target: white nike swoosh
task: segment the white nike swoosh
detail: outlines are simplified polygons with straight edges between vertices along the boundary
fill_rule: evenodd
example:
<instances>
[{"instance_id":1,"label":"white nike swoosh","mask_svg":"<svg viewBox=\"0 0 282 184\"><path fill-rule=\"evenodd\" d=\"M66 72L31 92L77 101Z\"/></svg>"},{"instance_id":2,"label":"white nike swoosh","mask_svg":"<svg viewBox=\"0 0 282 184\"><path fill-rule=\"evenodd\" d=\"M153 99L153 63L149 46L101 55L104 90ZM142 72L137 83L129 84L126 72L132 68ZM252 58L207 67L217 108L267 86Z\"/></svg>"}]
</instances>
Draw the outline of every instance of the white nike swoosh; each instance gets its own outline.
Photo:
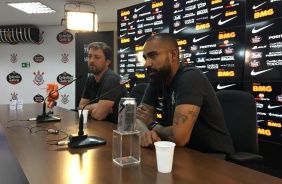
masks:
<instances>
[{"instance_id":1,"label":"white nike swoosh","mask_svg":"<svg viewBox=\"0 0 282 184\"><path fill-rule=\"evenodd\" d=\"M135 8L134 12L136 13L137 12L144 8L146 5L143 6L137 9Z\"/></svg>"},{"instance_id":2,"label":"white nike swoosh","mask_svg":"<svg viewBox=\"0 0 282 184\"><path fill-rule=\"evenodd\" d=\"M257 120L257 122L262 122L266 120L264 120Z\"/></svg>"},{"instance_id":3,"label":"white nike swoosh","mask_svg":"<svg viewBox=\"0 0 282 184\"><path fill-rule=\"evenodd\" d=\"M210 19L213 19L217 17L223 13L219 13L219 14L213 16L212 14L210 17Z\"/></svg>"},{"instance_id":4,"label":"white nike swoosh","mask_svg":"<svg viewBox=\"0 0 282 184\"><path fill-rule=\"evenodd\" d=\"M196 37L193 38L193 42L195 43L209 36L210 35L205 35L207 36L204 36L200 38L196 39Z\"/></svg>"},{"instance_id":5,"label":"white nike swoosh","mask_svg":"<svg viewBox=\"0 0 282 184\"><path fill-rule=\"evenodd\" d=\"M233 17L224 21L221 21L221 19L219 20L218 25L222 25L230 21L235 18L237 18L237 16Z\"/></svg>"},{"instance_id":6,"label":"white nike swoosh","mask_svg":"<svg viewBox=\"0 0 282 184\"><path fill-rule=\"evenodd\" d=\"M126 35L126 33L121 35L119 36L122 37Z\"/></svg>"},{"instance_id":7,"label":"white nike swoosh","mask_svg":"<svg viewBox=\"0 0 282 184\"><path fill-rule=\"evenodd\" d=\"M268 109L279 108L277 107L282 107L282 105L275 106L271 106L269 103L268 108Z\"/></svg>"},{"instance_id":8,"label":"white nike swoosh","mask_svg":"<svg viewBox=\"0 0 282 184\"><path fill-rule=\"evenodd\" d=\"M257 5L253 5L253 9L256 9L266 3L267 2L264 2L260 4L256 6Z\"/></svg>"},{"instance_id":9,"label":"white nike swoosh","mask_svg":"<svg viewBox=\"0 0 282 184\"><path fill-rule=\"evenodd\" d=\"M176 34L187 28L187 26L178 30L174 30L173 33L174 34Z\"/></svg>"},{"instance_id":10,"label":"white nike swoosh","mask_svg":"<svg viewBox=\"0 0 282 184\"><path fill-rule=\"evenodd\" d=\"M135 41L136 41L140 39L146 35L141 35L143 36L137 37L135 35L134 40Z\"/></svg>"},{"instance_id":11,"label":"white nike swoosh","mask_svg":"<svg viewBox=\"0 0 282 184\"><path fill-rule=\"evenodd\" d=\"M128 25L131 25L134 21L130 22L128 22Z\"/></svg>"},{"instance_id":12,"label":"white nike swoosh","mask_svg":"<svg viewBox=\"0 0 282 184\"><path fill-rule=\"evenodd\" d=\"M124 52L126 50L130 48L131 47L126 47L128 48L122 49L120 47L120 52Z\"/></svg>"},{"instance_id":13,"label":"white nike swoosh","mask_svg":"<svg viewBox=\"0 0 282 184\"><path fill-rule=\"evenodd\" d=\"M272 68L264 70L256 72L255 73L254 68L251 72L252 77L253 76L258 75L265 72L272 70L274 68Z\"/></svg>"},{"instance_id":14,"label":"white nike swoosh","mask_svg":"<svg viewBox=\"0 0 282 184\"><path fill-rule=\"evenodd\" d=\"M221 86L219 83L217 86L217 89L224 89L235 85L237 84L233 84Z\"/></svg>"},{"instance_id":15,"label":"white nike swoosh","mask_svg":"<svg viewBox=\"0 0 282 184\"><path fill-rule=\"evenodd\" d=\"M210 72L208 71L203 71L204 74Z\"/></svg>"},{"instance_id":16,"label":"white nike swoosh","mask_svg":"<svg viewBox=\"0 0 282 184\"><path fill-rule=\"evenodd\" d=\"M252 30L253 35L254 34L259 32L274 24L273 22L272 24L270 24L261 28L257 29L254 27Z\"/></svg>"}]
</instances>

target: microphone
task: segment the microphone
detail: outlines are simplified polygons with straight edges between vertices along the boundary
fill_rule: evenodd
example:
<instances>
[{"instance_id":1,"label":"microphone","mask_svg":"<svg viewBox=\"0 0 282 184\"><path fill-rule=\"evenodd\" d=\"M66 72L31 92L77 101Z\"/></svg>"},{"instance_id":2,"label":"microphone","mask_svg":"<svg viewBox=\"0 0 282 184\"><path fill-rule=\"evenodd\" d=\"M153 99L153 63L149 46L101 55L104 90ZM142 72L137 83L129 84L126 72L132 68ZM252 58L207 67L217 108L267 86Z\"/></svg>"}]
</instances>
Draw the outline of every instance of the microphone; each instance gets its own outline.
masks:
<instances>
[{"instance_id":1,"label":"microphone","mask_svg":"<svg viewBox=\"0 0 282 184\"><path fill-rule=\"evenodd\" d=\"M106 144L106 141L103 139L99 137L93 136L84 135L83 126L83 111L86 106L93 103L97 100L106 95L109 93L114 91L120 87L124 86L127 83L131 81L132 82L137 80L137 78L138 77L134 76L129 79L125 81L121 81L119 85L105 93L92 100L86 104L85 104L81 110L81 112L79 120L79 127L78 136L75 136L69 135L69 141L68 146L72 148L79 148L95 146L102 145Z\"/></svg>"},{"instance_id":2,"label":"microphone","mask_svg":"<svg viewBox=\"0 0 282 184\"><path fill-rule=\"evenodd\" d=\"M83 77L81 76L83 75L79 75L79 76L71 81L67 84L56 90L54 90L48 94L45 98L43 102L43 110L42 115L38 115L36 119L36 121L40 123L42 122L46 122L61 121L61 118L60 118L56 116L51 116L47 113L46 112L46 99L51 96L51 98L53 94L58 93L58 91L65 87L69 85L73 82Z\"/></svg>"}]
</instances>

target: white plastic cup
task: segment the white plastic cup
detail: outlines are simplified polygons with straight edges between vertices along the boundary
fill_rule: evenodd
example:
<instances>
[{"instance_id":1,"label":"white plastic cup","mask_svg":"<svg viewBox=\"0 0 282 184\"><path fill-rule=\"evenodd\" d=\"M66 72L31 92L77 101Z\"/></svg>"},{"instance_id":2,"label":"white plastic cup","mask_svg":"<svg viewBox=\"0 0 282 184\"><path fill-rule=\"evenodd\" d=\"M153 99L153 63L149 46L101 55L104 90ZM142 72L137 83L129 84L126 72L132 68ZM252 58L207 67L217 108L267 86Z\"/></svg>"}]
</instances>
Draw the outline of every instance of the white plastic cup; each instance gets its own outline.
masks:
<instances>
[{"instance_id":1,"label":"white plastic cup","mask_svg":"<svg viewBox=\"0 0 282 184\"><path fill-rule=\"evenodd\" d=\"M11 100L9 105L11 110L15 110L16 108L17 100Z\"/></svg>"},{"instance_id":2,"label":"white plastic cup","mask_svg":"<svg viewBox=\"0 0 282 184\"><path fill-rule=\"evenodd\" d=\"M164 173L169 173L172 171L173 159L175 144L175 143L168 141L159 141L154 143L156 151L157 164L157 168L159 172Z\"/></svg>"},{"instance_id":3,"label":"white plastic cup","mask_svg":"<svg viewBox=\"0 0 282 184\"><path fill-rule=\"evenodd\" d=\"M83 123L87 123L88 115L88 110L83 110ZM82 110L78 110L79 116L80 119L81 111Z\"/></svg>"},{"instance_id":4,"label":"white plastic cup","mask_svg":"<svg viewBox=\"0 0 282 184\"><path fill-rule=\"evenodd\" d=\"M18 101L17 99L16 108L18 109L22 109L23 107L23 99L19 99Z\"/></svg>"}]
</instances>

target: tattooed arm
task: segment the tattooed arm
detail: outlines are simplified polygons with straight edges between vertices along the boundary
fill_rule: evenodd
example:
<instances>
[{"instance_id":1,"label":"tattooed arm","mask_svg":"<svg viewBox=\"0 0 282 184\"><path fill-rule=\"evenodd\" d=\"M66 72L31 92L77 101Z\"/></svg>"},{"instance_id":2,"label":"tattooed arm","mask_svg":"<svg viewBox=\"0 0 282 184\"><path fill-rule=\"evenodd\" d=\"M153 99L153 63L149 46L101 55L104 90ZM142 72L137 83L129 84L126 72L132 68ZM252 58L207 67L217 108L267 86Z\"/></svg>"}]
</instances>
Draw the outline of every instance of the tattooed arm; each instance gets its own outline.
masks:
<instances>
[{"instance_id":1,"label":"tattooed arm","mask_svg":"<svg viewBox=\"0 0 282 184\"><path fill-rule=\"evenodd\" d=\"M200 109L198 106L187 104L181 104L183 105L178 105L175 109L173 122L172 126L164 127L160 125L155 126L152 131L149 131L146 127L147 126L145 123L141 123L145 126L141 134L141 146L144 147L154 147L154 142L162 140L165 140L175 142L177 146L186 146L184 145L188 143L194 125L198 116ZM140 115L138 116L139 118L140 122L142 122L140 119L142 119ZM147 115L143 118L147 117Z\"/></svg>"},{"instance_id":2,"label":"tattooed arm","mask_svg":"<svg viewBox=\"0 0 282 184\"><path fill-rule=\"evenodd\" d=\"M198 116L200 109L200 107L194 105L188 104L182 104L175 107L174 117L172 126L165 127L158 125L153 129L158 135L161 139L162 140L166 140L170 141L175 142L177 146L183 146L188 143L194 125Z\"/></svg>"}]
</instances>

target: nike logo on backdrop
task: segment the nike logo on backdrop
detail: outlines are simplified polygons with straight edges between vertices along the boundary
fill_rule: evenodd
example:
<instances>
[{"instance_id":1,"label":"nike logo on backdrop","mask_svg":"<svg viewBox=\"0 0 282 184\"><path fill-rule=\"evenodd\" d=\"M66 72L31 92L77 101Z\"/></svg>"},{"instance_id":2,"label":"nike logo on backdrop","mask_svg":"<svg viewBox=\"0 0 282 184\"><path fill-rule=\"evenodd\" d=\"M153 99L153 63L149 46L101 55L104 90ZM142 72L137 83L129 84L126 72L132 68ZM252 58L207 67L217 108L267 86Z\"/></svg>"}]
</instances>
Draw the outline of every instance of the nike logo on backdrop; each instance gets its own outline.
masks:
<instances>
[{"instance_id":1,"label":"nike logo on backdrop","mask_svg":"<svg viewBox=\"0 0 282 184\"><path fill-rule=\"evenodd\" d=\"M256 6L257 5L253 5L253 9L256 9L266 3L267 2L264 2L260 4Z\"/></svg>"},{"instance_id":2,"label":"nike logo on backdrop","mask_svg":"<svg viewBox=\"0 0 282 184\"><path fill-rule=\"evenodd\" d=\"M134 12L136 13L137 12L144 8L146 5L143 6L137 9L135 8Z\"/></svg>"},{"instance_id":3,"label":"nike logo on backdrop","mask_svg":"<svg viewBox=\"0 0 282 184\"><path fill-rule=\"evenodd\" d=\"M271 68L269 69L264 70L256 72L255 73L254 69L251 71L251 75L254 76L264 73L273 69L274 68Z\"/></svg>"},{"instance_id":4,"label":"nike logo on backdrop","mask_svg":"<svg viewBox=\"0 0 282 184\"><path fill-rule=\"evenodd\" d=\"M217 89L224 89L235 85L237 84L233 84L221 86L219 83L217 86Z\"/></svg>"},{"instance_id":5,"label":"nike logo on backdrop","mask_svg":"<svg viewBox=\"0 0 282 184\"><path fill-rule=\"evenodd\" d=\"M140 39L146 35L141 35L143 36L137 37L135 35L134 40L135 41L136 41Z\"/></svg>"},{"instance_id":6,"label":"nike logo on backdrop","mask_svg":"<svg viewBox=\"0 0 282 184\"><path fill-rule=\"evenodd\" d=\"M126 50L130 48L128 47L124 49L121 49L120 47L120 52L124 52Z\"/></svg>"},{"instance_id":7,"label":"nike logo on backdrop","mask_svg":"<svg viewBox=\"0 0 282 184\"><path fill-rule=\"evenodd\" d=\"M266 120L257 120L257 124L258 122L262 122Z\"/></svg>"},{"instance_id":8,"label":"nike logo on backdrop","mask_svg":"<svg viewBox=\"0 0 282 184\"><path fill-rule=\"evenodd\" d=\"M126 33L121 35L119 36L122 37L126 35Z\"/></svg>"},{"instance_id":9,"label":"nike logo on backdrop","mask_svg":"<svg viewBox=\"0 0 282 184\"><path fill-rule=\"evenodd\" d=\"M131 22L128 22L128 25L131 25L135 20Z\"/></svg>"},{"instance_id":10,"label":"nike logo on backdrop","mask_svg":"<svg viewBox=\"0 0 282 184\"><path fill-rule=\"evenodd\" d=\"M175 29L173 32L173 34L176 34L187 28L187 26L178 30Z\"/></svg>"},{"instance_id":11,"label":"nike logo on backdrop","mask_svg":"<svg viewBox=\"0 0 282 184\"><path fill-rule=\"evenodd\" d=\"M275 106L271 106L269 103L268 108L268 109L272 109L280 107L282 107L282 105Z\"/></svg>"},{"instance_id":12,"label":"nike logo on backdrop","mask_svg":"<svg viewBox=\"0 0 282 184\"><path fill-rule=\"evenodd\" d=\"M193 38L193 42L195 43L209 36L210 35L205 35L207 36L204 36L200 38L196 39L196 37Z\"/></svg>"},{"instance_id":13,"label":"nike logo on backdrop","mask_svg":"<svg viewBox=\"0 0 282 184\"><path fill-rule=\"evenodd\" d=\"M219 13L219 14L213 16L212 14L210 17L210 19L213 19L217 17L223 13Z\"/></svg>"},{"instance_id":14,"label":"nike logo on backdrop","mask_svg":"<svg viewBox=\"0 0 282 184\"><path fill-rule=\"evenodd\" d=\"M237 16L233 17L224 21L221 21L221 19L219 20L218 25L222 25L230 21L235 18L237 18Z\"/></svg>"},{"instance_id":15,"label":"nike logo on backdrop","mask_svg":"<svg viewBox=\"0 0 282 184\"><path fill-rule=\"evenodd\" d=\"M259 32L274 24L273 22L272 24L270 24L261 28L257 29L254 27L252 30L253 35L254 34Z\"/></svg>"}]
</instances>

